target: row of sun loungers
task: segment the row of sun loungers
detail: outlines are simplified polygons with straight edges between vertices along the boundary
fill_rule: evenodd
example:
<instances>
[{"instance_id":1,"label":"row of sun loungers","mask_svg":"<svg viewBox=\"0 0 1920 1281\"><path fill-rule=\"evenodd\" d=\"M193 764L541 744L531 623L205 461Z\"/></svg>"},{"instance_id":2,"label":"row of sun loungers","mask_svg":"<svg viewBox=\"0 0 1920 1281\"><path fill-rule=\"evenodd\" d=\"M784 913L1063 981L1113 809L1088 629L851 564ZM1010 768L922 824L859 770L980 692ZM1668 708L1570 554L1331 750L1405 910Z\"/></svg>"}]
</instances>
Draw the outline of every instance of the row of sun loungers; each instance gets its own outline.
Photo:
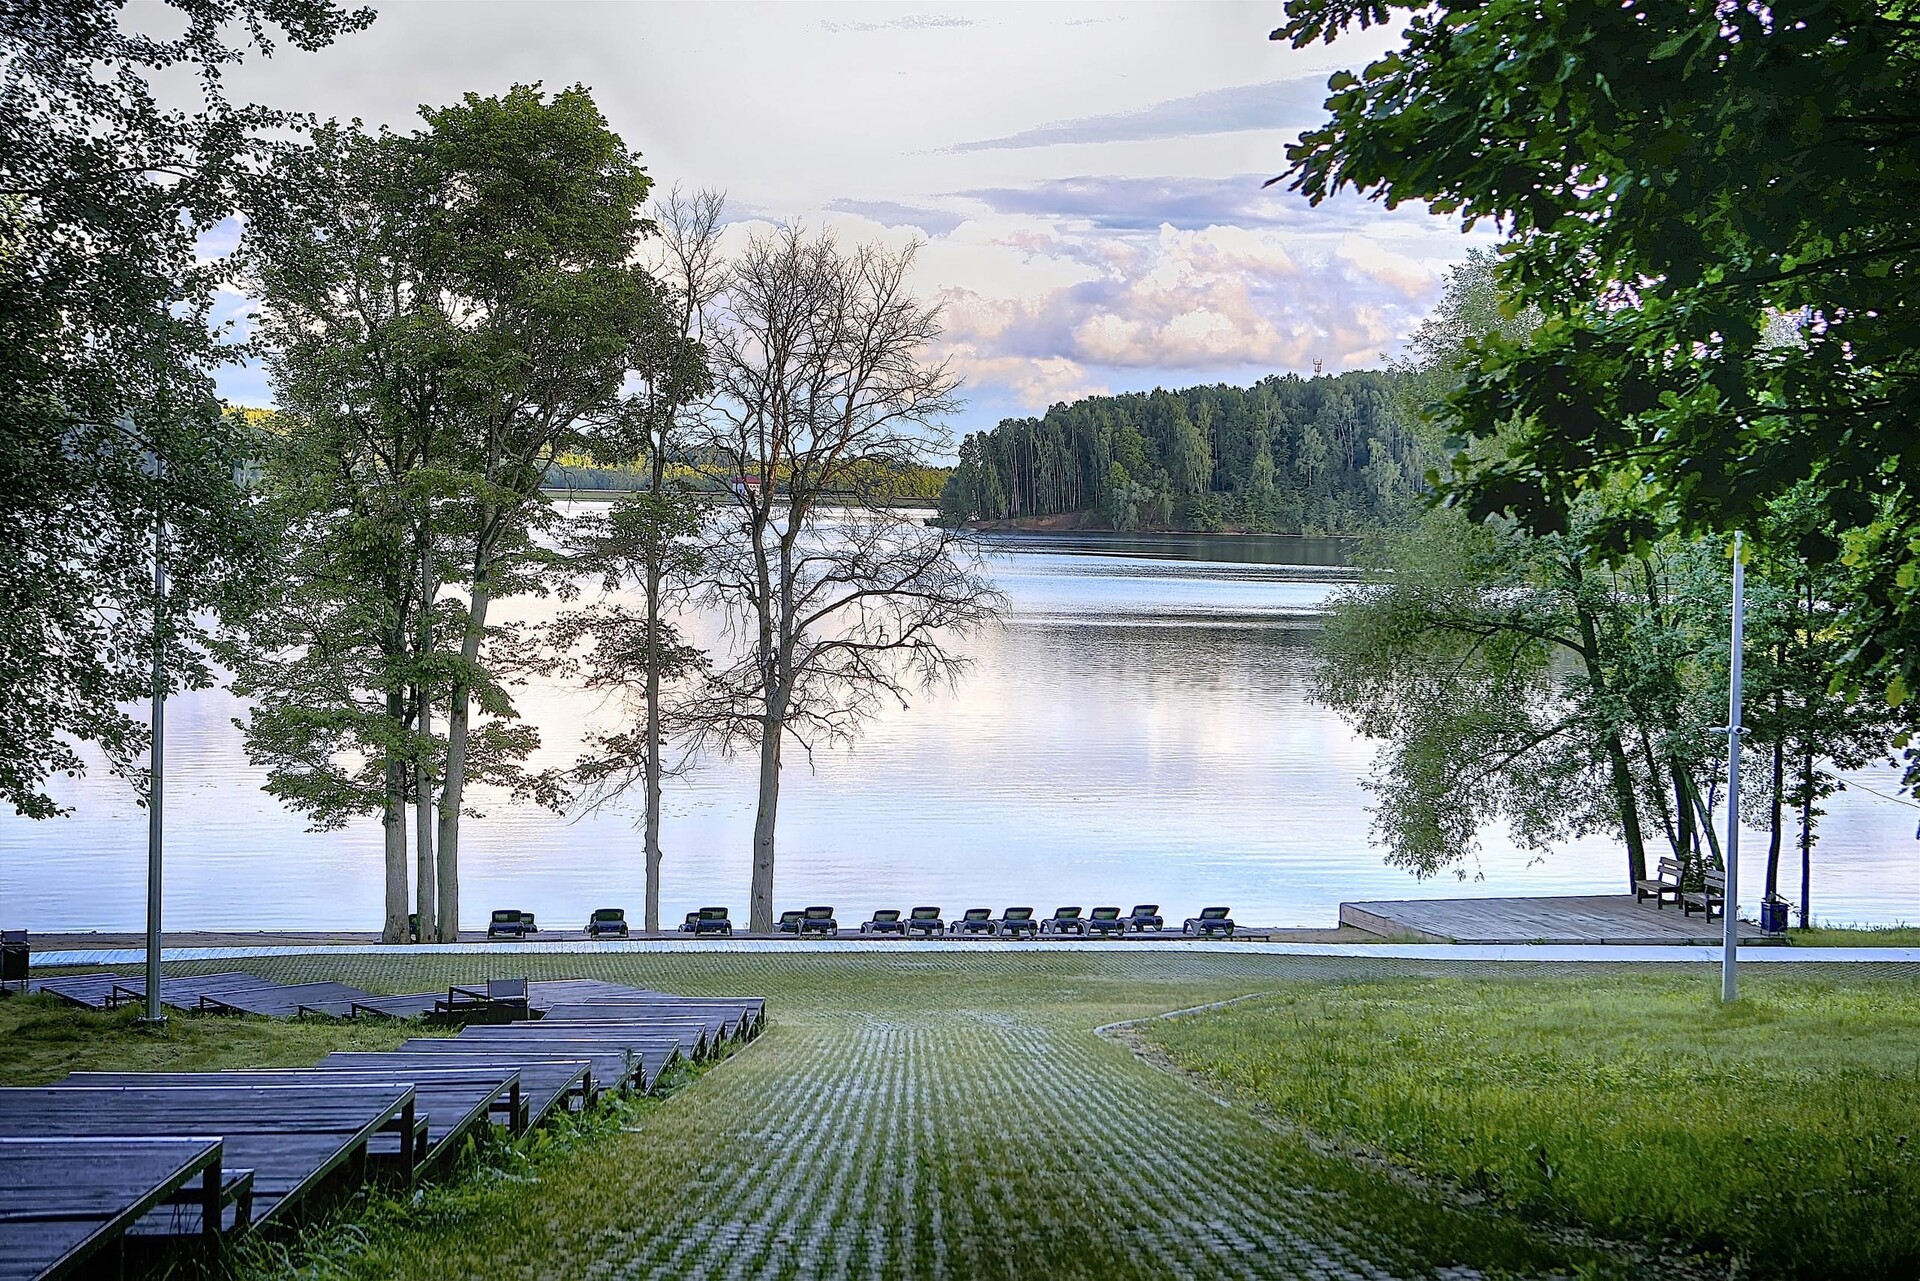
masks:
<instances>
[{"instance_id":1,"label":"row of sun loungers","mask_svg":"<svg viewBox=\"0 0 1920 1281\"><path fill-rule=\"evenodd\" d=\"M971 908L951 921L944 920L937 906L914 907L905 917L897 910L878 911L859 928L864 936L980 936L1006 938L1047 935L1083 937L1159 933L1166 927L1157 905L1136 905L1129 914L1122 916L1118 907L1097 907L1084 916L1080 907L1061 907L1049 918L1037 919L1031 907L1010 907L996 918L989 908ZM802 935L816 933L833 936L840 930L831 907L814 907L784 914L778 926L780 931ZM1207 907L1196 917L1185 920L1182 929L1185 936L1232 936L1236 928L1226 907Z\"/></svg>"},{"instance_id":2,"label":"row of sun loungers","mask_svg":"<svg viewBox=\"0 0 1920 1281\"><path fill-rule=\"evenodd\" d=\"M967 909L962 916L948 923L937 906L914 907L905 917L897 910L878 911L859 928L862 934L876 936L948 935L1011 937L1026 935L1114 936L1130 933L1161 933L1166 927L1157 905L1137 905L1124 916L1117 907L1097 907L1083 915L1080 907L1060 907L1051 918L1036 919L1032 907L1009 908L997 918L989 908ZM779 934L837 936L841 928L831 905L784 911L775 927ZM731 936L735 931L728 907L712 906L688 912L678 931L695 936ZM488 931L488 939L526 939L538 933L532 913L514 909L494 910ZM1236 932L1227 907L1208 907L1182 924L1184 935L1230 937ZM583 931L588 938L628 938L631 934L622 908L595 909Z\"/></svg>"},{"instance_id":3,"label":"row of sun loungers","mask_svg":"<svg viewBox=\"0 0 1920 1281\"><path fill-rule=\"evenodd\" d=\"M382 1053L339 1052L312 1068L192 1073L74 1073L52 1086L0 1091L0 1281L58 1276L93 1263L129 1237L217 1239L284 1216L320 1186L362 1173L411 1182L478 1129L494 1124L518 1135L557 1111L584 1108L607 1089L651 1089L676 1059L697 1060L759 1033L766 1015L761 998L694 998L590 980L531 982L521 979L452 990L442 1002L513 1020L471 1023L453 1037L421 1037ZM198 991L232 993L244 987L226 974ZM169 999L184 1009L190 993L168 981Z\"/></svg>"}]
</instances>

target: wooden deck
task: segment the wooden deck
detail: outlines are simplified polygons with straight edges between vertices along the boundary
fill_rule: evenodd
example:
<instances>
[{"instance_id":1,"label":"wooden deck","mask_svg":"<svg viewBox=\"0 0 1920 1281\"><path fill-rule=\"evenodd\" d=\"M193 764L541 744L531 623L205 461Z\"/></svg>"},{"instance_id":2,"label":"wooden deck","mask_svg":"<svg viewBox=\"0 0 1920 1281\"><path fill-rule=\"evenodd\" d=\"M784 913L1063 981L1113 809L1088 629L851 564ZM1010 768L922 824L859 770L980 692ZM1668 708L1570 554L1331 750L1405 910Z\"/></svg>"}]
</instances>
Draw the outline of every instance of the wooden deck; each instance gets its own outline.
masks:
<instances>
[{"instance_id":1,"label":"wooden deck","mask_svg":"<svg viewBox=\"0 0 1920 1281\"><path fill-rule=\"evenodd\" d=\"M1722 940L1722 922L1699 914L1688 917L1675 905L1657 909L1650 900L1640 904L1630 895L1377 901L1340 904L1340 923L1385 938L1403 941L1474 944L1718 945ZM1787 941L1741 922L1738 932L1742 945L1782 945Z\"/></svg>"},{"instance_id":2,"label":"wooden deck","mask_svg":"<svg viewBox=\"0 0 1920 1281\"><path fill-rule=\"evenodd\" d=\"M132 1225L171 1198L196 1195L190 1185L201 1182L202 1219L226 1203L228 1187L243 1197L252 1180L246 1171L222 1171L222 1142L217 1139L191 1138L0 1138L0 1281L24 1281L68 1275L114 1244Z\"/></svg>"}]
</instances>

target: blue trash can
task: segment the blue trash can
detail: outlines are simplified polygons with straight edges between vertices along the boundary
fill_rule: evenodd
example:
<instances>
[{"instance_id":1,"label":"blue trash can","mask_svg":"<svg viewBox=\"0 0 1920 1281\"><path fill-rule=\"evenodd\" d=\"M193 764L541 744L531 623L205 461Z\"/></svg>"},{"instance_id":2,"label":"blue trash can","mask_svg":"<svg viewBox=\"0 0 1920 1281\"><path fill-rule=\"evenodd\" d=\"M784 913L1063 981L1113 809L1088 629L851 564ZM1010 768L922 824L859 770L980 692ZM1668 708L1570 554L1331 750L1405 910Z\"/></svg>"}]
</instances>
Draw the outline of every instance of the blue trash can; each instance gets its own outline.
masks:
<instances>
[{"instance_id":1,"label":"blue trash can","mask_svg":"<svg viewBox=\"0 0 1920 1281\"><path fill-rule=\"evenodd\" d=\"M1764 933L1773 934L1785 933L1788 928L1788 916L1789 904L1786 900L1776 897L1762 901L1760 926Z\"/></svg>"}]
</instances>

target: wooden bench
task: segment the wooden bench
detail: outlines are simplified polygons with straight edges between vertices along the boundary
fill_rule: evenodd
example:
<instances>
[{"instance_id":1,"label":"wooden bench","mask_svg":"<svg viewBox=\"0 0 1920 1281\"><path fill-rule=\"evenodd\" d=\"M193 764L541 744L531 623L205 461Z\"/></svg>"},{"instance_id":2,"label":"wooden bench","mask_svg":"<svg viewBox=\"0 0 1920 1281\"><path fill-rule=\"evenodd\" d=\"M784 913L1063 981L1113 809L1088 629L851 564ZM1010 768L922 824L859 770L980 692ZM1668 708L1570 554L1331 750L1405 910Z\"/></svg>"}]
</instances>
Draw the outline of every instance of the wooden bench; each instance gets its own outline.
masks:
<instances>
[{"instance_id":1,"label":"wooden bench","mask_svg":"<svg viewBox=\"0 0 1920 1281\"><path fill-rule=\"evenodd\" d=\"M1656 877L1651 879L1640 879L1635 882L1636 903L1645 901L1648 897L1655 898L1656 907L1664 907L1666 900L1680 901L1683 870L1679 860L1669 857L1660 859Z\"/></svg>"},{"instance_id":2,"label":"wooden bench","mask_svg":"<svg viewBox=\"0 0 1920 1281\"><path fill-rule=\"evenodd\" d=\"M1685 915L1689 916L1695 911L1704 912L1710 921L1716 916L1724 916L1725 909L1726 875L1722 869L1704 868L1701 873L1702 888L1695 890L1682 890L1679 897Z\"/></svg>"}]
</instances>

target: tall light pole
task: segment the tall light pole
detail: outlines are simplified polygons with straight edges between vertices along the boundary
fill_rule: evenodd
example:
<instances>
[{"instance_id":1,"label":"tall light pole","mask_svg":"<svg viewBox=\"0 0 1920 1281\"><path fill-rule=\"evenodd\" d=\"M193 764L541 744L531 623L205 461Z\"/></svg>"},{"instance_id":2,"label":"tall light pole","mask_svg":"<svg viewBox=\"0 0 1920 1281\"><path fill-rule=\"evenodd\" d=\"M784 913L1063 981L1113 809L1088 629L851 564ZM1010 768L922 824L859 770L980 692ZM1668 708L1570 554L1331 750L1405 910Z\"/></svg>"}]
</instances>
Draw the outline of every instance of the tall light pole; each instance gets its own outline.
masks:
<instances>
[{"instance_id":1,"label":"tall light pole","mask_svg":"<svg viewBox=\"0 0 1920 1281\"><path fill-rule=\"evenodd\" d=\"M164 606L166 590L163 517L157 516L154 549L154 595L149 802L148 863L145 971L145 1010L142 1022L156 1026L165 1024L166 1018L161 1000L161 947L164 765L164 722L166 691L164 660Z\"/></svg>"},{"instance_id":2,"label":"tall light pole","mask_svg":"<svg viewBox=\"0 0 1920 1281\"><path fill-rule=\"evenodd\" d=\"M1729 1003L1737 999L1739 806L1741 755L1744 598L1744 570L1741 532L1734 532L1733 561L1728 742L1728 774L1725 855L1725 887L1723 915L1722 1000Z\"/></svg>"}]
</instances>

